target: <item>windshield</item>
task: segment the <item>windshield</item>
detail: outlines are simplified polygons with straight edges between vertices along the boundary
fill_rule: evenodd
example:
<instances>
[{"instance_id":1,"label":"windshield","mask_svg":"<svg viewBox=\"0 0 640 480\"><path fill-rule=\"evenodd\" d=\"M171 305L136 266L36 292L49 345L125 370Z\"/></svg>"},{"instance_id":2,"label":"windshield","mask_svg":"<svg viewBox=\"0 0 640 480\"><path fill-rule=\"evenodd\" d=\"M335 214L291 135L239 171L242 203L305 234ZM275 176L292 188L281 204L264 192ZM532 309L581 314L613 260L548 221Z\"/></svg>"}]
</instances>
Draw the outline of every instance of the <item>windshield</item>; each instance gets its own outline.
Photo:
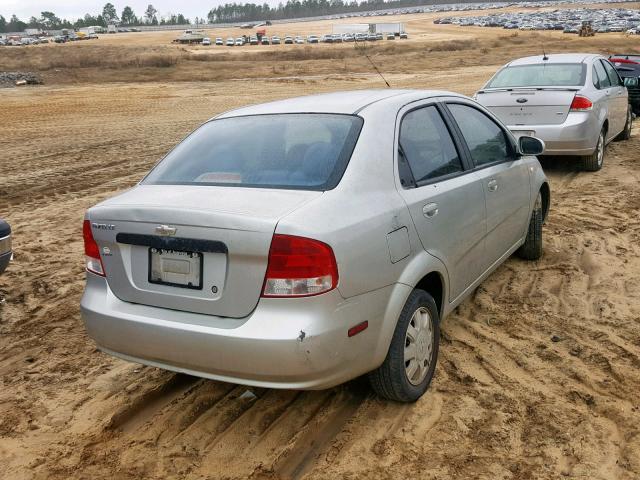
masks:
<instances>
[{"instance_id":1,"label":"windshield","mask_svg":"<svg viewBox=\"0 0 640 480\"><path fill-rule=\"evenodd\" d=\"M576 64L552 64L547 63L543 64L512 66L504 68L496 74L486 87L491 88L522 87L532 87L536 86L547 87L581 86L585 84L586 72L586 65L582 63Z\"/></svg>"},{"instance_id":2,"label":"windshield","mask_svg":"<svg viewBox=\"0 0 640 480\"><path fill-rule=\"evenodd\" d=\"M325 114L277 114L227 118L211 121L200 127L168 154L143 180L144 184L217 185L324 190L332 189L338 184L347 165L363 123L362 118L351 115Z\"/></svg>"}]
</instances>

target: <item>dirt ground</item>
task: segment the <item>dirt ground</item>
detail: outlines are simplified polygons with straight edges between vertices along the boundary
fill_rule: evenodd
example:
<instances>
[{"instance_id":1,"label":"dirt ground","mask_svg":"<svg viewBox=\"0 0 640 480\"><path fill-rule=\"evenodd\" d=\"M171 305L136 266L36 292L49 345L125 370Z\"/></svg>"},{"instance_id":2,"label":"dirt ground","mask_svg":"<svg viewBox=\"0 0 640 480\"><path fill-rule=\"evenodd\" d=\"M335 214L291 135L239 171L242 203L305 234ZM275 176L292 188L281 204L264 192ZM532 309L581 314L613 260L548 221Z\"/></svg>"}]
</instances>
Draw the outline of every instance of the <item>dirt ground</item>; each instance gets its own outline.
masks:
<instances>
[{"instance_id":1,"label":"dirt ground","mask_svg":"<svg viewBox=\"0 0 640 480\"><path fill-rule=\"evenodd\" d=\"M173 81L173 69L145 69L134 83L80 68L51 73L45 86L0 91L0 213L14 228L15 259L0 284L0 479L160 479L164 478L343 479L377 478L466 479L639 479L640 471L640 124L634 128L631 141L610 144L604 168L598 173L581 173L571 161L545 161L543 165L552 185L552 207L546 227L544 258L532 264L512 257L443 323L439 364L431 389L417 404L403 405L378 400L361 379L327 391L303 392L250 388L185 376L121 361L100 353L86 335L78 311L84 281L81 224L85 208L136 183L155 161L192 129L214 114L237 106L308 93L384 86L359 57L347 62L312 57L304 62L304 71L290 67L261 78L267 66L258 62L255 72L261 82L235 69L216 81L201 77L203 61L179 65L181 77L193 70L196 80ZM504 62L538 48L520 37L504 37L503 30L454 28L475 41L469 49L428 51L433 45L424 39L423 49L378 56L382 71L394 86L450 89L471 95ZM550 40L554 51L588 49L602 52L623 46L640 51L640 40L602 34L581 44L575 36L557 35ZM275 59L275 66L293 63Z\"/></svg>"}]
</instances>

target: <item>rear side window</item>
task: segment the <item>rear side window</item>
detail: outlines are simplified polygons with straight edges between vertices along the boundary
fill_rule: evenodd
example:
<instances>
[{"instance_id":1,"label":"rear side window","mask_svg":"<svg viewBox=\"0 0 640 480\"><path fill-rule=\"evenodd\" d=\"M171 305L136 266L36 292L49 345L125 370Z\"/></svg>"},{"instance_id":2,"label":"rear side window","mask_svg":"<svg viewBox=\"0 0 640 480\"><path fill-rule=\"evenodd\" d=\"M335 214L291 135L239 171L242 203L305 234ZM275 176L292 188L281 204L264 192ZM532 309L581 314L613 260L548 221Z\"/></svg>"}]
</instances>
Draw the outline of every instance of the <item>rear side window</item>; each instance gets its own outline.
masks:
<instances>
[{"instance_id":1,"label":"rear side window","mask_svg":"<svg viewBox=\"0 0 640 480\"><path fill-rule=\"evenodd\" d=\"M622 82L621 82L618 74L614 68L609 62L601 60L602 64L603 64L610 82L611 86L618 86L622 85Z\"/></svg>"},{"instance_id":2,"label":"rear side window","mask_svg":"<svg viewBox=\"0 0 640 480\"><path fill-rule=\"evenodd\" d=\"M143 184L215 185L222 186L283 188L294 189L327 190L334 188L340 181L355 146L363 121L360 117L349 115L327 114L276 114L226 118L208 122L196 130L165 157L143 180Z\"/></svg>"},{"instance_id":3,"label":"rear side window","mask_svg":"<svg viewBox=\"0 0 640 480\"><path fill-rule=\"evenodd\" d=\"M597 76L598 81L597 88L602 89L610 87L611 85L609 78L604 68L604 67L600 61L596 61L594 64L595 72Z\"/></svg>"},{"instance_id":4,"label":"rear side window","mask_svg":"<svg viewBox=\"0 0 640 480\"><path fill-rule=\"evenodd\" d=\"M552 86L584 86L586 77L586 65L582 63L571 64L549 63L540 63L542 64L508 66L499 71L492 79L486 87L491 88L522 87L530 87L537 86L541 87Z\"/></svg>"},{"instance_id":5,"label":"rear side window","mask_svg":"<svg viewBox=\"0 0 640 480\"><path fill-rule=\"evenodd\" d=\"M454 173L461 172L463 169L461 161L449 132L440 114L435 106L428 106L411 111L404 116L400 129L400 153L408 163L414 180L416 184Z\"/></svg>"},{"instance_id":6,"label":"rear side window","mask_svg":"<svg viewBox=\"0 0 640 480\"><path fill-rule=\"evenodd\" d=\"M504 131L489 117L477 109L461 104L448 104L449 109L457 123L468 147L473 161L476 166L480 166L507 160L510 158L510 144Z\"/></svg>"}]
</instances>

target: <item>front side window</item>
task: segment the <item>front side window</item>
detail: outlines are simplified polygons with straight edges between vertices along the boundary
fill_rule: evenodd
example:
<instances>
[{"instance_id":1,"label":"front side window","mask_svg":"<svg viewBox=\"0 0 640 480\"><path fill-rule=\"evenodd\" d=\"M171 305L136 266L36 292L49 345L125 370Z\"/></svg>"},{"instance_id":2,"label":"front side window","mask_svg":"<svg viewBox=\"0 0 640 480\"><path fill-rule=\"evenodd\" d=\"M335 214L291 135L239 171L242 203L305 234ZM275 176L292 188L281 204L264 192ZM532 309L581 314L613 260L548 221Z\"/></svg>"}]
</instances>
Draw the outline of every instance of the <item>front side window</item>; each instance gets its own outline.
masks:
<instances>
[{"instance_id":1,"label":"front side window","mask_svg":"<svg viewBox=\"0 0 640 480\"><path fill-rule=\"evenodd\" d=\"M463 170L460 158L447 128L440 114L435 106L428 106L411 111L405 115L401 123L399 140L400 148L400 154L408 164L416 184L459 172Z\"/></svg>"},{"instance_id":2,"label":"front side window","mask_svg":"<svg viewBox=\"0 0 640 480\"><path fill-rule=\"evenodd\" d=\"M604 68L604 67L600 61L594 62L594 66L598 81L598 88L601 89L609 88L611 85L609 78Z\"/></svg>"},{"instance_id":3,"label":"front side window","mask_svg":"<svg viewBox=\"0 0 640 480\"><path fill-rule=\"evenodd\" d=\"M153 184L205 185L324 190L333 189L340 181L355 146L363 121L360 117L349 115L327 114L271 114L226 118L211 121L201 126L169 153L147 176L142 183Z\"/></svg>"},{"instance_id":4,"label":"front side window","mask_svg":"<svg viewBox=\"0 0 640 480\"><path fill-rule=\"evenodd\" d=\"M622 83L618 74L612 65L607 61L602 60L602 64L603 64L610 82L611 86L618 86L622 85Z\"/></svg>"},{"instance_id":5,"label":"front side window","mask_svg":"<svg viewBox=\"0 0 640 480\"><path fill-rule=\"evenodd\" d=\"M585 84L586 72L586 65L582 63L571 64L549 63L543 63L541 64L508 66L499 71L491 80L487 87L488 88L529 87L553 87L582 86Z\"/></svg>"},{"instance_id":6,"label":"front side window","mask_svg":"<svg viewBox=\"0 0 640 480\"><path fill-rule=\"evenodd\" d=\"M492 119L477 109L461 104L449 104L448 107L459 127L469 149L474 165L480 166L507 160L510 158L510 146L505 133Z\"/></svg>"}]
</instances>

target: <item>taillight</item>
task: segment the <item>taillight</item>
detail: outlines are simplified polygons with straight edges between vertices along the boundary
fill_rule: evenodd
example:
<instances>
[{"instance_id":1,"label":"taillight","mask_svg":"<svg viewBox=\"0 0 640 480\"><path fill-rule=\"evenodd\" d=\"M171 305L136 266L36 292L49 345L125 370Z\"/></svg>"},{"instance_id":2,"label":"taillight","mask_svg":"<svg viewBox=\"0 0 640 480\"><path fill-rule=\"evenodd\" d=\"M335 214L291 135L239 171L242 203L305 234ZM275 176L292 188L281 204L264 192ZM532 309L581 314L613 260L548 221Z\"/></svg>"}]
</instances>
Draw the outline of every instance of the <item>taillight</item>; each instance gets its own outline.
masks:
<instances>
[{"instance_id":1,"label":"taillight","mask_svg":"<svg viewBox=\"0 0 640 480\"><path fill-rule=\"evenodd\" d=\"M84 220L83 225L83 234L85 254L85 262L86 270L101 276L105 276L104 270L99 251L99 247L93 237L89 220Z\"/></svg>"},{"instance_id":2,"label":"taillight","mask_svg":"<svg viewBox=\"0 0 640 480\"><path fill-rule=\"evenodd\" d=\"M586 97L579 95L575 95L570 107L570 111L587 111L592 109L593 105L592 101Z\"/></svg>"},{"instance_id":3,"label":"taillight","mask_svg":"<svg viewBox=\"0 0 640 480\"><path fill-rule=\"evenodd\" d=\"M329 245L319 241L303 237L275 234L272 241L270 249L262 296L267 297L287 297L310 296L327 292L335 288L338 282L338 272L337 265L333 251Z\"/></svg>"}]
</instances>

